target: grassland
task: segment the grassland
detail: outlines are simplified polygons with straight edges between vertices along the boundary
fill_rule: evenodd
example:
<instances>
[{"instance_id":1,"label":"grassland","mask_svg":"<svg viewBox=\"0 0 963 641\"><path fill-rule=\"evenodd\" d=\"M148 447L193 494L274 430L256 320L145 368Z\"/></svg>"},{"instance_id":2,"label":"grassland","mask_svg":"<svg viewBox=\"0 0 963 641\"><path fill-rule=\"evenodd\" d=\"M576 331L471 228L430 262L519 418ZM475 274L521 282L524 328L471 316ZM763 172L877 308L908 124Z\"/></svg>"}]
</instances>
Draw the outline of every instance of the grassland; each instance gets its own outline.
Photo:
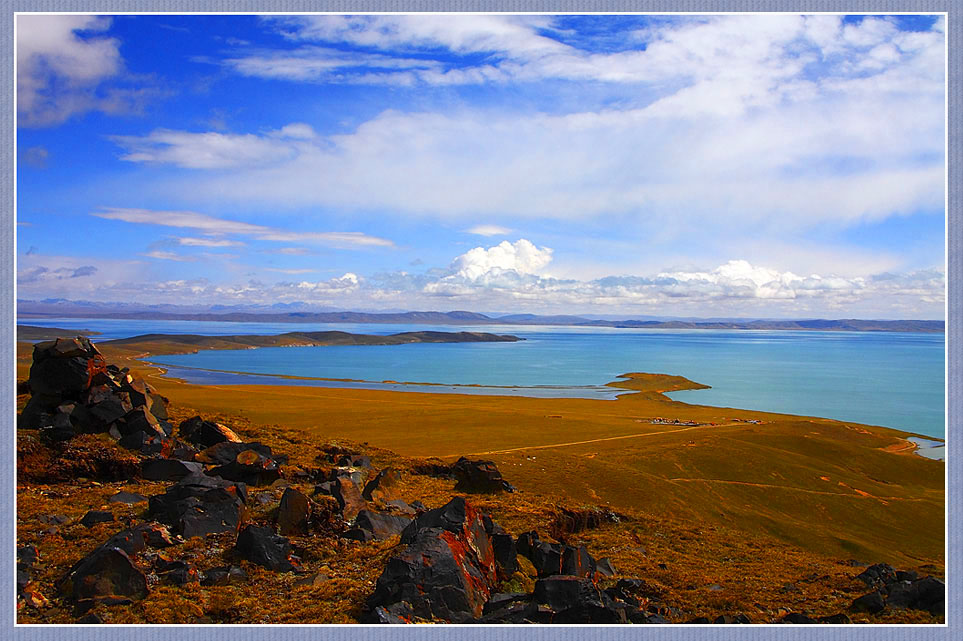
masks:
<instances>
[{"instance_id":1,"label":"grassland","mask_svg":"<svg viewBox=\"0 0 963 641\"><path fill-rule=\"evenodd\" d=\"M942 577L944 565L944 464L914 455L901 431L824 419L693 405L670 400L663 392L704 387L678 376L632 373L611 384L627 391L616 400L550 399L338 389L293 386L193 385L167 377L133 357L161 353L172 346L159 342L100 344L108 361L129 366L171 400L175 419L198 413L225 422L249 440L260 440L291 456L291 465L312 465L325 443L348 443L375 454L376 462L413 470L426 458L449 462L462 455L492 459L519 493L495 499L477 499L512 533L542 529L560 507L600 506L625 515L627 520L568 538L588 545L596 557L611 556L621 575L647 577L671 602L684 603L691 615L744 611L765 620L781 610L831 614L845 608L860 589L851 579L859 571L844 561L888 562ZM352 620L391 548L387 543L365 548L321 541L304 541L312 564L337 580L311 589L312 599L327 602L280 613L266 608L256 594L236 593L229 599L209 590L194 600L201 621L219 608L234 608L236 620L323 622ZM21 484L17 534L25 541L39 540L35 515L57 509L78 512L103 506L104 496L70 483L43 498L35 484ZM441 505L452 493L452 482L407 474L400 498ZM156 622L171 614L152 597L123 616ZM905 612L866 620L931 622L929 616ZM29 345L18 345L18 375L23 380L29 363ZM290 577L263 577L278 593L292 589ZM725 586L723 592L706 592L709 584Z\"/></svg>"}]
</instances>

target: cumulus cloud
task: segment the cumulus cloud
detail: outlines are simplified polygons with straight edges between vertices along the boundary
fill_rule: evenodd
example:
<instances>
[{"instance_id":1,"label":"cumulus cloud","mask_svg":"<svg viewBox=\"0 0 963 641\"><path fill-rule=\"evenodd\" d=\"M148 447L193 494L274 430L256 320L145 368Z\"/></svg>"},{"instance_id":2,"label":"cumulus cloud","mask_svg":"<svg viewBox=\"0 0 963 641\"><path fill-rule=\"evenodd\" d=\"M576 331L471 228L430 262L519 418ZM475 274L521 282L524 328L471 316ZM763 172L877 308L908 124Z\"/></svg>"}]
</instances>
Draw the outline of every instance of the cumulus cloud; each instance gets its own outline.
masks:
<instances>
[{"instance_id":1,"label":"cumulus cloud","mask_svg":"<svg viewBox=\"0 0 963 641\"><path fill-rule=\"evenodd\" d=\"M194 229L215 235L230 234L249 236L259 240L283 242L315 242L323 245L347 248L367 246L392 247L393 243L389 240L372 236L359 232L313 232L291 231L259 225L223 219L189 211L165 211L125 208L104 208L104 211L95 212L91 215L104 219L135 223ZM202 239L190 239L182 245L201 245L206 242ZM225 246L223 245L212 245L210 240L205 246Z\"/></svg>"},{"instance_id":2,"label":"cumulus cloud","mask_svg":"<svg viewBox=\"0 0 963 641\"><path fill-rule=\"evenodd\" d=\"M456 258L451 264L457 276L471 280L476 280L488 275L511 271L521 274L534 274L549 264L552 259L552 249L545 247L539 248L526 239L521 239L513 243L504 241L497 245L489 248L477 247Z\"/></svg>"},{"instance_id":3,"label":"cumulus cloud","mask_svg":"<svg viewBox=\"0 0 963 641\"><path fill-rule=\"evenodd\" d=\"M112 25L109 17L82 15L41 15L21 14L16 17L17 41L17 97L18 125L32 127L60 124L74 115L96 110L108 113L123 113L140 110L146 101L160 94L155 88L141 86L119 86L113 81L123 80L124 62L120 54L118 39L101 35Z\"/></svg>"}]
</instances>

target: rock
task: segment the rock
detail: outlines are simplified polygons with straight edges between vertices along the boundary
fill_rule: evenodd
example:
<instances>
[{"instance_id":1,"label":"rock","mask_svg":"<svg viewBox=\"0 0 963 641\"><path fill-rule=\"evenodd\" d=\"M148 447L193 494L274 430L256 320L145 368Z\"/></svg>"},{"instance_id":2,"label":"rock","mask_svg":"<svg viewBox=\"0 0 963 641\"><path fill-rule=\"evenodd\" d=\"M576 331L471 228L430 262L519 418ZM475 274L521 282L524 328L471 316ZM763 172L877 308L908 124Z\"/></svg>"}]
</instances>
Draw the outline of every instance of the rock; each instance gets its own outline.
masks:
<instances>
[{"instance_id":1,"label":"rock","mask_svg":"<svg viewBox=\"0 0 963 641\"><path fill-rule=\"evenodd\" d=\"M401 499L394 499L386 502L385 505L387 509L399 512L403 514L413 516L418 514L418 510Z\"/></svg>"},{"instance_id":2,"label":"rock","mask_svg":"<svg viewBox=\"0 0 963 641\"><path fill-rule=\"evenodd\" d=\"M208 586L216 586L236 584L245 582L250 578L244 570L238 566L223 566L212 568L203 573L201 581L201 585Z\"/></svg>"},{"instance_id":3,"label":"rock","mask_svg":"<svg viewBox=\"0 0 963 641\"><path fill-rule=\"evenodd\" d=\"M158 420L147 408L140 406L133 409L129 412L121 419L115 422L115 426L122 437L140 431L152 436L156 436L162 438L167 438L171 436L173 430L169 423Z\"/></svg>"},{"instance_id":4,"label":"rock","mask_svg":"<svg viewBox=\"0 0 963 641\"><path fill-rule=\"evenodd\" d=\"M601 559L596 560L596 570L600 576L611 577L617 574L610 558L606 557Z\"/></svg>"},{"instance_id":5,"label":"rock","mask_svg":"<svg viewBox=\"0 0 963 641\"><path fill-rule=\"evenodd\" d=\"M90 406L88 411L90 420L86 421L85 425L96 426L100 428L96 431L106 430L107 426L127 416L134 408L126 396L119 393L111 394L104 400Z\"/></svg>"},{"instance_id":6,"label":"rock","mask_svg":"<svg viewBox=\"0 0 963 641\"><path fill-rule=\"evenodd\" d=\"M111 512L91 510L86 513L80 520L80 524L84 525L85 527L89 528L96 524L100 523L111 522L115 520L114 516Z\"/></svg>"},{"instance_id":7,"label":"rock","mask_svg":"<svg viewBox=\"0 0 963 641\"><path fill-rule=\"evenodd\" d=\"M908 571L896 570L896 581L916 581L920 578L916 571Z\"/></svg>"},{"instance_id":8,"label":"rock","mask_svg":"<svg viewBox=\"0 0 963 641\"><path fill-rule=\"evenodd\" d=\"M364 622L376 622L384 619L385 612L396 618L443 619L450 622L469 622L481 616L484 605L490 596L497 581L494 554L481 512L457 496L444 506L424 513L411 522L402 533L401 542L405 547L389 560L368 603L368 611Z\"/></svg>"},{"instance_id":9,"label":"rock","mask_svg":"<svg viewBox=\"0 0 963 641\"><path fill-rule=\"evenodd\" d=\"M148 547L159 548L170 547L174 544L166 527L157 523L144 523L117 533L109 538L102 546L118 548L131 555L141 551Z\"/></svg>"},{"instance_id":10,"label":"rock","mask_svg":"<svg viewBox=\"0 0 963 641\"><path fill-rule=\"evenodd\" d=\"M316 587L322 585L330 580L328 576L322 573L315 573L305 577L295 580L294 585L298 587Z\"/></svg>"},{"instance_id":11,"label":"rock","mask_svg":"<svg viewBox=\"0 0 963 641\"><path fill-rule=\"evenodd\" d=\"M516 546L514 541L509 534L503 532L491 533L491 541L498 575L500 579L506 580L514 574L519 568L517 558Z\"/></svg>"},{"instance_id":12,"label":"rock","mask_svg":"<svg viewBox=\"0 0 963 641\"><path fill-rule=\"evenodd\" d=\"M178 481L190 475L203 473L204 469L203 464L173 459L156 458L143 460L141 472L144 479L156 481Z\"/></svg>"},{"instance_id":13,"label":"rock","mask_svg":"<svg viewBox=\"0 0 963 641\"><path fill-rule=\"evenodd\" d=\"M335 481L326 481L320 483L315 486L313 494L318 495L333 496L335 489Z\"/></svg>"},{"instance_id":14,"label":"rock","mask_svg":"<svg viewBox=\"0 0 963 641\"><path fill-rule=\"evenodd\" d=\"M392 487L401 480L401 471L390 468L386 468L378 472L374 478L365 485L361 495L368 501L388 501L392 494Z\"/></svg>"},{"instance_id":15,"label":"rock","mask_svg":"<svg viewBox=\"0 0 963 641\"><path fill-rule=\"evenodd\" d=\"M267 458L278 458L273 456L271 448L258 442L246 443L241 443L226 441L206 448L200 452L195 456L195 460L206 464L217 465L226 465L234 462L239 454L247 450L252 450Z\"/></svg>"},{"instance_id":16,"label":"rock","mask_svg":"<svg viewBox=\"0 0 963 641\"><path fill-rule=\"evenodd\" d=\"M861 612L866 612L872 614L878 613L884 609L885 605L883 597L879 591L873 591L854 600L850 609Z\"/></svg>"},{"instance_id":17,"label":"rock","mask_svg":"<svg viewBox=\"0 0 963 641\"><path fill-rule=\"evenodd\" d=\"M366 507L366 503L363 498L357 486L353 481L346 477L340 477L334 481L332 489L332 495L337 501L341 509L344 520L349 521L355 519L360 511Z\"/></svg>"},{"instance_id":18,"label":"rock","mask_svg":"<svg viewBox=\"0 0 963 641\"><path fill-rule=\"evenodd\" d=\"M268 528L249 525L243 528L237 538L235 551L238 556L271 570L287 572L298 569L292 562L290 557L291 547L287 538L275 534Z\"/></svg>"},{"instance_id":19,"label":"rock","mask_svg":"<svg viewBox=\"0 0 963 641\"><path fill-rule=\"evenodd\" d=\"M700 616L693 619L688 622L688 624L694 624L699 625L710 624L713 622L709 618L704 616Z\"/></svg>"},{"instance_id":20,"label":"rock","mask_svg":"<svg viewBox=\"0 0 963 641\"><path fill-rule=\"evenodd\" d=\"M63 338L35 344L33 351L33 361L30 371L28 383L33 394L59 395L65 398L74 398L79 400L79 394L89 388L98 363L103 364L103 359L96 347L83 337L69 339ZM93 359L94 365L88 365Z\"/></svg>"},{"instance_id":21,"label":"rock","mask_svg":"<svg viewBox=\"0 0 963 641\"><path fill-rule=\"evenodd\" d=\"M527 557L538 572L538 577L543 578L554 575L570 575L582 577L592 577L596 571L596 564L585 546L574 546L537 541L529 547Z\"/></svg>"},{"instance_id":22,"label":"rock","mask_svg":"<svg viewBox=\"0 0 963 641\"><path fill-rule=\"evenodd\" d=\"M556 575L536 581L532 597L535 602L549 606L556 613L552 618L552 623L584 623L589 624L622 623L628 622L624 610L611 606L604 594L591 579L562 575Z\"/></svg>"},{"instance_id":23,"label":"rock","mask_svg":"<svg viewBox=\"0 0 963 641\"><path fill-rule=\"evenodd\" d=\"M931 576L912 583L918 594L918 599L916 607L927 611L933 616L945 615L945 582Z\"/></svg>"},{"instance_id":24,"label":"rock","mask_svg":"<svg viewBox=\"0 0 963 641\"><path fill-rule=\"evenodd\" d=\"M113 503L121 503L131 505L143 502L147 502L147 497L140 494L122 491L109 497L108 502Z\"/></svg>"},{"instance_id":25,"label":"rock","mask_svg":"<svg viewBox=\"0 0 963 641\"><path fill-rule=\"evenodd\" d=\"M369 456L363 455L350 455L343 455L336 458L335 463L337 467L346 467L370 469L372 467Z\"/></svg>"},{"instance_id":26,"label":"rock","mask_svg":"<svg viewBox=\"0 0 963 641\"><path fill-rule=\"evenodd\" d=\"M852 621L848 615L841 613L836 613L838 614L818 617L817 622L825 624L852 624Z\"/></svg>"},{"instance_id":27,"label":"rock","mask_svg":"<svg viewBox=\"0 0 963 641\"><path fill-rule=\"evenodd\" d=\"M245 449L237 454L233 462L218 466L208 471L208 474L230 480L244 483L253 486L265 486L270 485L280 478L279 462L275 457L265 455L255 449Z\"/></svg>"},{"instance_id":28,"label":"rock","mask_svg":"<svg viewBox=\"0 0 963 641\"><path fill-rule=\"evenodd\" d=\"M722 624L726 625L737 624L751 624L751 620L744 614L741 613L736 615L720 615L712 622L715 624Z\"/></svg>"},{"instance_id":29,"label":"rock","mask_svg":"<svg viewBox=\"0 0 963 641\"><path fill-rule=\"evenodd\" d=\"M164 560L156 565L158 576L163 582L173 585L184 585L190 583L200 583L201 576L193 564L181 560L169 561Z\"/></svg>"},{"instance_id":30,"label":"rock","mask_svg":"<svg viewBox=\"0 0 963 641\"><path fill-rule=\"evenodd\" d=\"M204 420L198 415L182 422L177 429L181 438L193 444L206 448L225 442L242 443L241 438L228 427L218 423Z\"/></svg>"},{"instance_id":31,"label":"rock","mask_svg":"<svg viewBox=\"0 0 963 641\"><path fill-rule=\"evenodd\" d=\"M126 552L118 548L101 546L75 564L58 583L61 592L76 601L101 597L124 597L137 600L146 597L148 592L146 575L135 566Z\"/></svg>"},{"instance_id":32,"label":"rock","mask_svg":"<svg viewBox=\"0 0 963 641\"><path fill-rule=\"evenodd\" d=\"M347 478L360 488L362 488L368 471L362 468L340 467L336 467L329 470L327 479L330 481L335 481L340 478Z\"/></svg>"},{"instance_id":33,"label":"rock","mask_svg":"<svg viewBox=\"0 0 963 641\"><path fill-rule=\"evenodd\" d=\"M805 615L801 613L789 613L778 620L778 623L791 624L816 624L817 620Z\"/></svg>"},{"instance_id":34,"label":"rock","mask_svg":"<svg viewBox=\"0 0 963 641\"><path fill-rule=\"evenodd\" d=\"M412 518L401 516L396 516L364 509L359 512L355 520L355 527L370 531L374 540L383 540L399 534L412 522Z\"/></svg>"},{"instance_id":35,"label":"rock","mask_svg":"<svg viewBox=\"0 0 963 641\"><path fill-rule=\"evenodd\" d=\"M76 624L81 624L85 625L90 624L94 624L98 625L104 623L100 616L95 613L88 613L75 621Z\"/></svg>"},{"instance_id":36,"label":"rock","mask_svg":"<svg viewBox=\"0 0 963 641\"><path fill-rule=\"evenodd\" d=\"M293 488L287 488L282 495L275 519L280 535L307 535L309 530L309 521L311 514L311 503L307 496Z\"/></svg>"},{"instance_id":37,"label":"rock","mask_svg":"<svg viewBox=\"0 0 963 641\"><path fill-rule=\"evenodd\" d=\"M153 393L148 394L150 400L149 407L152 414L160 421L168 421L169 419L167 408L169 404L169 399L159 394Z\"/></svg>"},{"instance_id":38,"label":"rock","mask_svg":"<svg viewBox=\"0 0 963 641\"><path fill-rule=\"evenodd\" d=\"M492 461L471 461L462 456L452 467L451 471L457 481L455 491L474 493L490 493L503 491L514 492L514 487L505 481L495 465Z\"/></svg>"},{"instance_id":39,"label":"rock","mask_svg":"<svg viewBox=\"0 0 963 641\"><path fill-rule=\"evenodd\" d=\"M164 494L152 496L149 500L148 516L168 525L186 538L221 532L236 531L241 521L247 497L246 486L242 483L235 483L202 474L192 474L182 479Z\"/></svg>"},{"instance_id":40,"label":"rock","mask_svg":"<svg viewBox=\"0 0 963 641\"><path fill-rule=\"evenodd\" d=\"M897 581L896 572L890 565L881 563L870 566L855 578L864 582L867 586L881 588L886 585Z\"/></svg>"}]
</instances>

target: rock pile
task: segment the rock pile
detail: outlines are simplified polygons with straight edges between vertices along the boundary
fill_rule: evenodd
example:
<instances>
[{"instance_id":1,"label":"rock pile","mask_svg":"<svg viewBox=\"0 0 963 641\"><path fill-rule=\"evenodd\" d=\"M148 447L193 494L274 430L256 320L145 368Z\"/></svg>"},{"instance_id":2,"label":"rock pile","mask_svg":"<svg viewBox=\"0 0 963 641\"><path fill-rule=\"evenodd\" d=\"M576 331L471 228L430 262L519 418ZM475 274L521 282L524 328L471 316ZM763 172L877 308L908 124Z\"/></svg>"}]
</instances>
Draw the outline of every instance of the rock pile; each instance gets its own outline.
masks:
<instances>
[{"instance_id":1,"label":"rock pile","mask_svg":"<svg viewBox=\"0 0 963 641\"><path fill-rule=\"evenodd\" d=\"M872 591L853 600L852 610L875 614L887 608L924 610L933 615L945 615L945 585L943 581L930 576L921 578L914 572L899 571L886 564L877 564L869 567L855 578L866 584Z\"/></svg>"}]
</instances>

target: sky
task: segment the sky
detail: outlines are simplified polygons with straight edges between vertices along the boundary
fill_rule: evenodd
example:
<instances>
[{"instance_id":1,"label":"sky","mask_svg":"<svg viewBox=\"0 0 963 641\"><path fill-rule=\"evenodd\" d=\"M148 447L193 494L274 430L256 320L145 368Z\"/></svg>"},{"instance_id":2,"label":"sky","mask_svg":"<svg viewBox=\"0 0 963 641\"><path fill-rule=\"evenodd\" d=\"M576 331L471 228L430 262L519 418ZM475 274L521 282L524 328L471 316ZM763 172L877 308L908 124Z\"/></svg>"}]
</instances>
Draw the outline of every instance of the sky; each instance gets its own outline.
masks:
<instances>
[{"instance_id":1,"label":"sky","mask_svg":"<svg viewBox=\"0 0 963 641\"><path fill-rule=\"evenodd\" d=\"M17 15L17 283L19 299L356 310L466 310L495 313L726 317L943 319L945 300L945 18L937 15L869 16L773 14L699 15L52 15Z\"/></svg>"}]
</instances>

